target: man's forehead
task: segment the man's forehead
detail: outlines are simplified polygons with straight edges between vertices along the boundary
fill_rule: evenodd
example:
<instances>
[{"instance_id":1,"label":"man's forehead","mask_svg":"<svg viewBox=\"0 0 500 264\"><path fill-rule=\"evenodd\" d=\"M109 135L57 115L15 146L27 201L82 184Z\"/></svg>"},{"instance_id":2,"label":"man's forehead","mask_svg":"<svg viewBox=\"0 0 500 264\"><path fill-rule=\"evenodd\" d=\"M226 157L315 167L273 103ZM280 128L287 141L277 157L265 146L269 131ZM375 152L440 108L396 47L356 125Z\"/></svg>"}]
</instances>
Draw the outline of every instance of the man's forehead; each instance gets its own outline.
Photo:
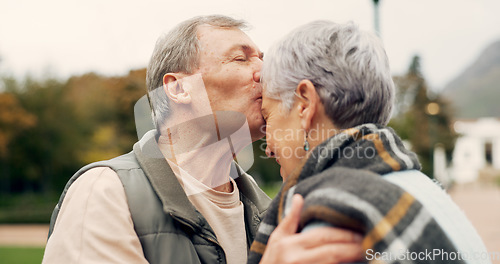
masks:
<instances>
[{"instance_id":1,"label":"man's forehead","mask_svg":"<svg viewBox=\"0 0 500 264\"><path fill-rule=\"evenodd\" d=\"M255 43L251 40L249 36L238 28L234 27L232 28L220 27L204 24L198 27L197 35L199 40L202 45L219 49L224 49L226 52L238 50L249 51L256 51L260 54L261 53Z\"/></svg>"},{"instance_id":2,"label":"man's forehead","mask_svg":"<svg viewBox=\"0 0 500 264\"><path fill-rule=\"evenodd\" d=\"M248 38L248 37L244 32L239 29L235 27L221 27L205 24L198 26L197 31L197 36L200 41L202 41L205 39L226 39L231 37L234 38Z\"/></svg>"}]
</instances>

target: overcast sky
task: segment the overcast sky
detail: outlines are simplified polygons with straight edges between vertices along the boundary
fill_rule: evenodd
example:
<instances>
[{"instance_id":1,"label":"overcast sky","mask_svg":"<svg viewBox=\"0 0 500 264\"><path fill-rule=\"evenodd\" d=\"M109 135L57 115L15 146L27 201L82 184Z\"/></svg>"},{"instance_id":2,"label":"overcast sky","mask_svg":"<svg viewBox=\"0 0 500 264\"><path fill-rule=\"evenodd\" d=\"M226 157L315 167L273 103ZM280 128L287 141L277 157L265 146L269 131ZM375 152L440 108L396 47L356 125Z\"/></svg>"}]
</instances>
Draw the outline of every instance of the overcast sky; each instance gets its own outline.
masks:
<instances>
[{"instance_id":1,"label":"overcast sky","mask_svg":"<svg viewBox=\"0 0 500 264\"><path fill-rule=\"evenodd\" d=\"M107 75L119 75L127 73L130 69L146 67L157 37L177 23L193 16L219 13L247 20L253 27L248 33L260 48L265 52L271 44L297 26L316 19L327 19L338 22L354 21L366 30L373 30L373 8L371 0L197 0L166 1L154 0L126 1L109 0L0 0L0 72L21 77L28 73L39 77L49 73L61 78L92 71ZM423 72L432 88L439 89L461 72L491 43L500 39L500 0L381 0L380 10L382 35L394 75L405 73L413 54L421 54Z\"/></svg>"}]
</instances>

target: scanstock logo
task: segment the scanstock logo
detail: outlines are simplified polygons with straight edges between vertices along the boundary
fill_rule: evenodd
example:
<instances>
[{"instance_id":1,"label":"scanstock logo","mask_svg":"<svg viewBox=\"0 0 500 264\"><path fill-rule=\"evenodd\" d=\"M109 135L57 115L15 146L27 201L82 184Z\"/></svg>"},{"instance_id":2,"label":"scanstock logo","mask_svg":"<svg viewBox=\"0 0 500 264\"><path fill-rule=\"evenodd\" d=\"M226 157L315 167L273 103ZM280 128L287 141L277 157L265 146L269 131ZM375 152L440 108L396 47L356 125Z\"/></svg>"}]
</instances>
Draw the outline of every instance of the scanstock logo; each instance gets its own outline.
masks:
<instances>
[{"instance_id":1,"label":"scanstock logo","mask_svg":"<svg viewBox=\"0 0 500 264\"><path fill-rule=\"evenodd\" d=\"M234 179L238 177L252 166L254 161L254 156L250 131L246 117L243 113L232 111L213 111L211 107L201 75L196 74L178 80L167 87L161 87L149 92L155 114L154 122L151 113L150 104L146 95L139 99L134 106L134 112L136 128L138 139L145 138L154 138L158 148L148 148L146 144L139 144L141 150L152 158L166 159L189 196L224 184L230 180L228 175ZM173 88L177 91L182 91L178 95L179 101L175 103L182 106L172 110L164 111L172 105L172 99L167 96L166 92L169 88Z\"/></svg>"}]
</instances>

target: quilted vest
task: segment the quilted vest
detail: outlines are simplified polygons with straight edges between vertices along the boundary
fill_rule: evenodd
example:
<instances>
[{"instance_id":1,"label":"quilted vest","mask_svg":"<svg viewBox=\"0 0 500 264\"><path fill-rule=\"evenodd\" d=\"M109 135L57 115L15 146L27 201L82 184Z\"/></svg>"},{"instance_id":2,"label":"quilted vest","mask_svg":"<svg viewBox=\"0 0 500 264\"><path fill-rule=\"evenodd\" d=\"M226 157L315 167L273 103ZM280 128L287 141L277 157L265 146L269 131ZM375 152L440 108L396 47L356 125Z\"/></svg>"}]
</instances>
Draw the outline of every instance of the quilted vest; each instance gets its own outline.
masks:
<instances>
[{"instance_id":1,"label":"quilted vest","mask_svg":"<svg viewBox=\"0 0 500 264\"><path fill-rule=\"evenodd\" d=\"M191 204L170 167L157 147L153 132L149 132L140 141L135 144L132 152L110 160L93 163L86 166L73 175L65 187L60 199L52 214L49 231L49 238L52 233L56 219L67 192L74 181L89 169L97 167L109 167L117 173L124 187L135 230L140 240L146 259L151 263L226 263L225 253L218 242L214 232L204 217ZM240 191L240 199L244 205L245 225L247 236L247 243L249 247L254 238L256 230L270 202L269 197L259 189L254 180L248 174L242 174L235 181Z\"/></svg>"}]
</instances>

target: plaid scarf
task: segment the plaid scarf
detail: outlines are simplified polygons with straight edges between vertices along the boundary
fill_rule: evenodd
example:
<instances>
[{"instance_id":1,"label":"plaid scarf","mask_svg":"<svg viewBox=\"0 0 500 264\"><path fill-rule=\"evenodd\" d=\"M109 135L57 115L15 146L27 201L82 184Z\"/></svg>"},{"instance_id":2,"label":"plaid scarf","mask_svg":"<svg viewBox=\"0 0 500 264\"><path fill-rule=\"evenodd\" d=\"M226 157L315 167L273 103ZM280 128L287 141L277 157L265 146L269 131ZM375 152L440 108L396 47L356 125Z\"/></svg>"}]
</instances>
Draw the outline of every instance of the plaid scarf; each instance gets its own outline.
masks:
<instances>
[{"instance_id":1,"label":"plaid scarf","mask_svg":"<svg viewBox=\"0 0 500 264\"><path fill-rule=\"evenodd\" d=\"M414 263L411 259L416 254L428 254L437 248L446 252L458 252L445 233L419 201L399 187L385 180L380 176L394 171L413 170L420 170L420 165L415 154L405 148L401 140L392 129L372 124L365 124L344 131L330 138L312 150L304 163L300 172L290 175L271 204L263 221L260 225L249 254L248 263L259 263L270 235L291 207L291 198L296 192L306 198L299 223L299 233L306 225L316 222L320 222L355 231L363 235L362 246L368 260L375 260L375 256L384 263ZM457 261L453 263L464 263Z\"/></svg>"}]
</instances>

